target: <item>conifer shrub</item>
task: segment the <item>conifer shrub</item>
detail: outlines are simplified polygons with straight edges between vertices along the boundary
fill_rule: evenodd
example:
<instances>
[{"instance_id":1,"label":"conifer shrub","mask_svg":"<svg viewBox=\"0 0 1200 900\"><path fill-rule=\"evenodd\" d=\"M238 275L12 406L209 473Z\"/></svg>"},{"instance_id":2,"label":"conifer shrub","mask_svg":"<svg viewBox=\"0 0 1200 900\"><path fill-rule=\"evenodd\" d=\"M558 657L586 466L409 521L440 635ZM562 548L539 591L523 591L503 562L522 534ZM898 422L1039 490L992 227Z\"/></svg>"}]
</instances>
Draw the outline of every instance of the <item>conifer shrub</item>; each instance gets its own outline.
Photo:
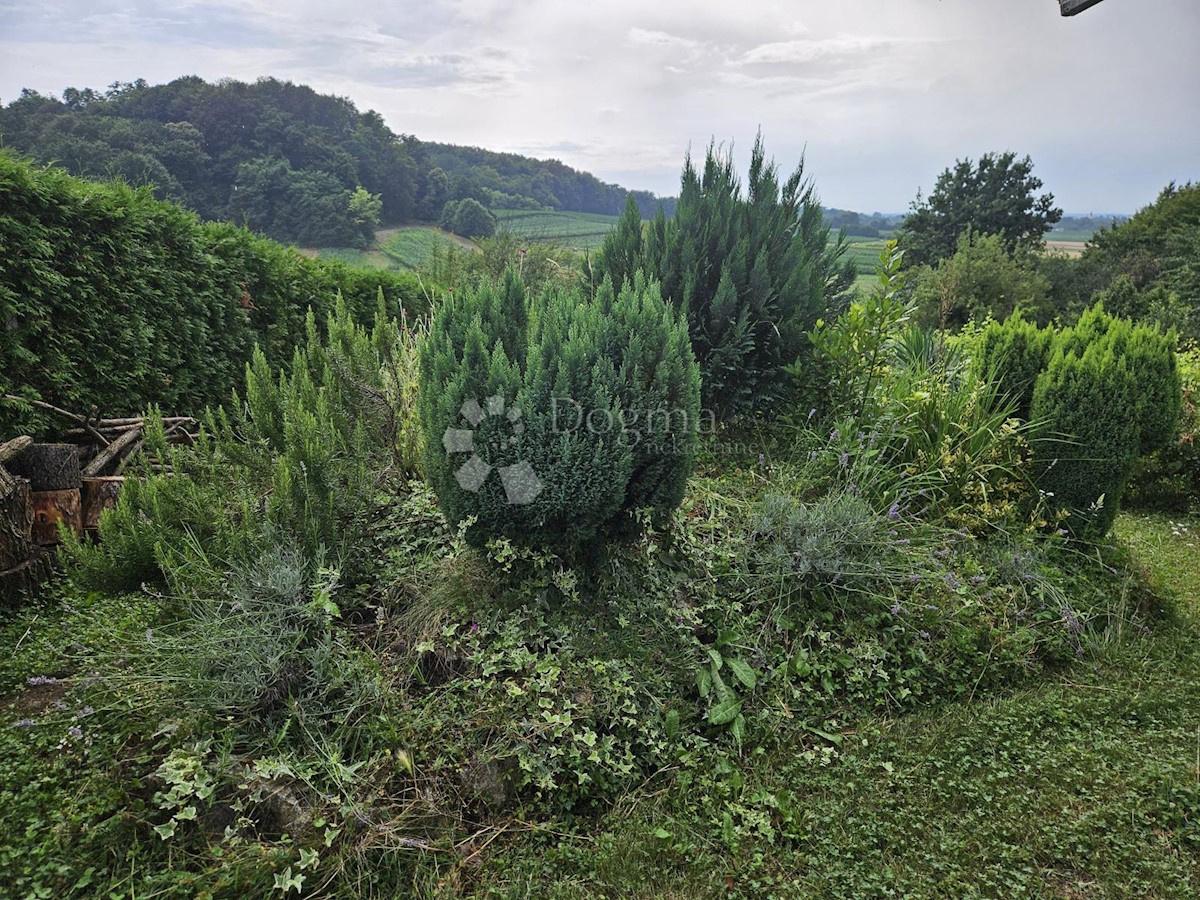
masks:
<instances>
[{"instance_id":1,"label":"conifer shrub","mask_svg":"<svg viewBox=\"0 0 1200 900\"><path fill-rule=\"evenodd\" d=\"M1014 404L1014 414L1021 419L1029 420L1034 389L1038 376L1046 368L1054 335L1053 329L1041 329L1034 323L1024 319L1018 311L1004 321L989 323L981 335L975 360L976 374L996 382L1002 394Z\"/></svg>"},{"instance_id":2,"label":"conifer shrub","mask_svg":"<svg viewBox=\"0 0 1200 900\"><path fill-rule=\"evenodd\" d=\"M114 509L101 515L98 545L69 539L65 547L73 562L71 573L82 584L104 589L136 589L144 582L169 585L179 594L218 588L222 574L284 544L306 561L308 576L327 563L352 574L349 556L375 485L395 461L397 413L389 406L382 386L383 374L406 349L394 321L381 313L370 331L355 324L346 304L339 299L321 330L313 313L308 314L306 343L296 348L287 370L273 368L259 349L245 368L245 392L207 414L194 446L168 446L155 410L149 416L145 445L150 453L168 464L171 474L150 474L128 481Z\"/></svg>"},{"instance_id":3,"label":"conifer shrub","mask_svg":"<svg viewBox=\"0 0 1200 900\"><path fill-rule=\"evenodd\" d=\"M1032 418L1043 422L1056 439L1039 442L1035 452L1039 488L1047 494L1052 509L1068 514L1067 527L1078 536L1101 536L1107 533L1115 520L1121 497L1139 452L1141 438L1135 403L1138 387L1133 370L1112 337L1093 340L1079 353L1069 347L1069 340L1056 346L1047 368L1037 379L1031 409Z\"/></svg>"},{"instance_id":4,"label":"conifer shrub","mask_svg":"<svg viewBox=\"0 0 1200 900\"><path fill-rule=\"evenodd\" d=\"M699 372L689 344L686 321L663 301L657 286L636 278L616 292L606 279L590 299L577 292L550 292L529 299L520 278L510 270L502 280L446 300L437 308L420 350L421 376L420 417L426 440L425 468L447 520L456 525L467 523L467 538L476 545L501 536L518 543L575 551L586 545L637 531L639 511L648 510L660 521L680 502L694 461L700 418Z\"/></svg>"}]
</instances>

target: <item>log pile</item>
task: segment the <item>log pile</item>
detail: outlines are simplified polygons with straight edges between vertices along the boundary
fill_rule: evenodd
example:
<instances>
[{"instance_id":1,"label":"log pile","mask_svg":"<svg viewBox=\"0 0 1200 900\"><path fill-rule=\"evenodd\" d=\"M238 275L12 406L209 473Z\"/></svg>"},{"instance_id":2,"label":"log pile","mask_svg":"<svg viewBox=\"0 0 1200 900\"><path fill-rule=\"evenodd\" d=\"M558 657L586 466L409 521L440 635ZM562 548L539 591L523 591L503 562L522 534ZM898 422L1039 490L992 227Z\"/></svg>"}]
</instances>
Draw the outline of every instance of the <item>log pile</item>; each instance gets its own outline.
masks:
<instances>
[{"instance_id":1,"label":"log pile","mask_svg":"<svg viewBox=\"0 0 1200 900\"><path fill-rule=\"evenodd\" d=\"M64 526L79 536L96 535L102 511L115 505L125 478L125 466L142 449L145 424L143 418L91 419L42 403L38 404L71 420L76 425L64 433L64 443L36 443L27 436L0 443L0 599L13 596L36 585L50 570L50 554L44 549L59 543ZM195 421L188 416L163 419L169 443L192 443Z\"/></svg>"}]
</instances>

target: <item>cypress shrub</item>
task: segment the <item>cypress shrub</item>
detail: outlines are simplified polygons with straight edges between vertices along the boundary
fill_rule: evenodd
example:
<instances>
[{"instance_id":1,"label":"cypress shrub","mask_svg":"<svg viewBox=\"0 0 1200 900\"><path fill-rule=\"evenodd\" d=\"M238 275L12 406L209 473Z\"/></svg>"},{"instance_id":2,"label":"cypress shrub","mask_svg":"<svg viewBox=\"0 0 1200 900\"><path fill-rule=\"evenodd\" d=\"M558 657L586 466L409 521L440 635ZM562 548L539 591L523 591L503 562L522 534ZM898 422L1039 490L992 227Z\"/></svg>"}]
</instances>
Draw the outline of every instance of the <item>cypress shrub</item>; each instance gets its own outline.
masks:
<instances>
[{"instance_id":1,"label":"cypress shrub","mask_svg":"<svg viewBox=\"0 0 1200 900\"><path fill-rule=\"evenodd\" d=\"M304 257L299 253L229 224L201 224L194 215L172 204L154 200L148 189L82 181L52 167L38 168L0 151L0 392L84 412L94 408L102 415L132 415L155 403L167 413L193 413L231 396L257 344L272 367L286 366L296 345L306 340L305 314L311 306L323 325L339 290L353 319L364 324L371 322L381 289L390 316L425 309L416 277L357 270ZM24 403L0 403L0 434L43 433L62 424Z\"/></svg>"},{"instance_id":2,"label":"cypress shrub","mask_svg":"<svg viewBox=\"0 0 1200 900\"><path fill-rule=\"evenodd\" d=\"M1110 530L1119 508L1121 496L1139 452L1140 436L1135 401L1138 386L1128 361L1110 337L1094 341L1079 354L1065 346L1069 340L1055 346L1048 367L1037 379L1030 411L1035 420L1043 421L1058 439L1039 441L1035 451L1039 488L1048 494L1052 511L1070 514L1066 526L1078 536L1102 536Z\"/></svg>"},{"instance_id":3,"label":"cypress shrub","mask_svg":"<svg viewBox=\"0 0 1200 900\"><path fill-rule=\"evenodd\" d=\"M607 278L590 299L576 292L551 292L529 299L519 278L510 270L501 281L446 300L437 308L421 348L421 424L426 437L426 471L448 520L456 525L471 520L466 537L477 546L494 537L572 552L592 543L635 533L639 510L649 510L661 521L681 500L694 460L699 422L699 371L690 347L685 320L664 302L657 287L637 278L617 292Z\"/></svg>"},{"instance_id":4,"label":"cypress shrub","mask_svg":"<svg viewBox=\"0 0 1200 900\"><path fill-rule=\"evenodd\" d=\"M1054 330L1039 328L1035 323L1025 320L1018 311L1003 322L992 322L984 330L976 359L976 372L980 377L997 382L1002 395L1015 404L1014 414L1021 419L1029 420L1035 384L1039 375L1046 367L1054 337Z\"/></svg>"}]
</instances>

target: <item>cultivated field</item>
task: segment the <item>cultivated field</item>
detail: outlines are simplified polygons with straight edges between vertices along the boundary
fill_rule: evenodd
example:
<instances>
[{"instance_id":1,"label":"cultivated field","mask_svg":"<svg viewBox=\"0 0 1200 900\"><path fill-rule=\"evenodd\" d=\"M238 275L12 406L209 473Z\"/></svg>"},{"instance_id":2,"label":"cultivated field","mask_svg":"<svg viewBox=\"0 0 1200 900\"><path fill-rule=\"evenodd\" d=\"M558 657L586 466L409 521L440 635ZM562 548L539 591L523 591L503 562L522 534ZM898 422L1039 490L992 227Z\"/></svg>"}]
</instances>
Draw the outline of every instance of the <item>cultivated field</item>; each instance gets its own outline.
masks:
<instances>
[{"instance_id":1,"label":"cultivated field","mask_svg":"<svg viewBox=\"0 0 1200 900\"><path fill-rule=\"evenodd\" d=\"M499 223L499 228L512 232L532 242L553 243L579 250L589 250L598 248L619 219L614 216L587 213L523 210L495 210Z\"/></svg>"}]
</instances>

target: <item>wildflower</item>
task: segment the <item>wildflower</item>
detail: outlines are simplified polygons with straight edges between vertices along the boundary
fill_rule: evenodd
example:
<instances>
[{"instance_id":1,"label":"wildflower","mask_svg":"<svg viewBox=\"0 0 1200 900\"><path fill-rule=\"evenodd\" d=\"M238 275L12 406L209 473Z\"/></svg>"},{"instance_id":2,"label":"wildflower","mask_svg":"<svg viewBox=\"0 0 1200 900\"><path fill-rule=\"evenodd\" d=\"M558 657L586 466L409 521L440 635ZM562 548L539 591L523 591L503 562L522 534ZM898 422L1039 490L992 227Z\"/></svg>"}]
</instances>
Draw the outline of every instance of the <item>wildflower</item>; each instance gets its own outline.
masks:
<instances>
[{"instance_id":1,"label":"wildflower","mask_svg":"<svg viewBox=\"0 0 1200 900\"><path fill-rule=\"evenodd\" d=\"M969 578L971 585L978 586L984 584L986 580L985 576L980 575L976 575Z\"/></svg>"},{"instance_id":2,"label":"wildflower","mask_svg":"<svg viewBox=\"0 0 1200 900\"><path fill-rule=\"evenodd\" d=\"M56 684L59 680L53 676L39 675L37 676L33 676L27 679L27 684L31 686L36 686Z\"/></svg>"},{"instance_id":3,"label":"wildflower","mask_svg":"<svg viewBox=\"0 0 1200 900\"><path fill-rule=\"evenodd\" d=\"M68 733L70 737L76 740L82 740L83 736L83 731L79 726L73 725L68 728Z\"/></svg>"},{"instance_id":4,"label":"wildflower","mask_svg":"<svg viewBox=\"0 0 1200 900\"><path fill-rule=\"evenodd\" d=\"M23 730L35 727L36 723L33 719L22 719L15 723L14 727Z\"/></svg>"},{"instance_id":5,"label":"wildflower","mask_svg":"<svg viewBox=\"0 0 1200 900\"><path fill-rule=\"evenodd\" d=\"M811 409L806 420L810 422L817 412L817 410L815 407Z\"/></svg>"},{"instance_id":6,"label":"wildflower","mask_svg":"<svg viewBox=\"0 0 1200 900\"><path fill-rule=\"evenodd\" d=\"M152 628L147 628L145 632L145 638L148 643L153 643L154 639L154 632Z\"/></svg>"},{"instance_id":7,"label":"wildflower","mask_svg":"<svg viewBox=\"0 0 1200 900\"><path fill-rule=\"evenodd\" d=\"M94 708L89 705L86 706L78 713L77 718L84 718L94 714L95 712Z\"/></svg>"},{"instance_id":8,"label":"wildflower","mask_svg":"<svg viewBox=\"0 0 1200 900\"><path fill-rule=\"evenodd\" d=\"M890 521L897 521L901 518L900 509L898 501L894 501L888 509L887 516Z\"/></svg>"},{"instance_id":9,"label":"wildflower","mask_svg":"<svg viewBox=\"0 0 1200 900\"><path fill-rule=\"evenodd\" d=\"M954 572L947 572L944 578L945 584L952 590L957 590L961 587L961 583Z\"/></svg>"},{"instance_id":10,"label":"wildflower","mask_svg":"<svg viewBox=\"0 0 1200 900\"><path fill-rule=\"evenodd\" d=\"M471 623L469 631L473 634L479 631L479 627L478 623Z\"/></svg>"},{"instance_id":11,"label":"wildflower","mask_svg":"<svg viewBox=\"0 0 1200 900\"><path fill-rule=\"evenodd\" d=\"M894 541L896 546L909 546L911 543L911 539L904 538L902 539L898 539Z\"/></svg>"},{"instance_id":12,"label":"wildflower","mask_svg":"<svg viewBox=\"0 0 1200 900\"><path fill-rule=\"evenodd\" d=\"M1075 612L1068 606L1063 606L1060 613L1063 622L1069 632L1074 635L1078 635L1082 630L1082 624Z\"/></svg>"},{"instance_id":13,"label":"wildflower","mask_svg":"<svg viewBox=\"0 0 1200 900\"><path fill-rule=\"evenodd\" d=\"M935 550L933 555L938 559L943 559L949 555L950 551L947 547L936 551Z\"/></svg>"},{"instance_id":14,"label":"wildflower","mask_svg":"<svg viewBox=\"0 0 1200 900\"><path fill-rule=\"evenodd\" d=\"M912 573L908 576L911 583L917 583L921 581L921 575L918 573Z\"/></svg>"},{"instance_id":15,"label":"wildflower","mask_svg":"<svg viewBox=\"0 0 1200 900\"><path fill-rule=\"evenodd\" d=\"M829 442L836 442L840 441L841 437L840 432L836 428L831 431L829 437Z\"/></svg>"},{"instance_id":16,"label":"wildflower","mask_svg":"<svg viewBox=\"0 0 1200 900\"><path fill-rule=\"evenodd\" d=\"M846 468L848 464L849 460L849 456L848 452L844 452L840 454L838 459L839 467Z\"/></svg>"},{"instance_id":17,"label":"wildflower","mask_svg":"<svg viewBox=\"0 0 1200 900\"><path fill-rule=\"evenodd\" d=\"M923 640L928 640L932 637L928 631L923 630L919 632L919 637Z\"/></svg>"},{"instance_id":18,"label":"wildflower","mask_svg":"<svg viewBox=\"0 0 1200 900\"><path fill-rule=\"evenodd\" d=\"M897 602L892 606L890 611L893 616L898 616L901 612L901 605Z\"/></svg>"}]
</instances>

